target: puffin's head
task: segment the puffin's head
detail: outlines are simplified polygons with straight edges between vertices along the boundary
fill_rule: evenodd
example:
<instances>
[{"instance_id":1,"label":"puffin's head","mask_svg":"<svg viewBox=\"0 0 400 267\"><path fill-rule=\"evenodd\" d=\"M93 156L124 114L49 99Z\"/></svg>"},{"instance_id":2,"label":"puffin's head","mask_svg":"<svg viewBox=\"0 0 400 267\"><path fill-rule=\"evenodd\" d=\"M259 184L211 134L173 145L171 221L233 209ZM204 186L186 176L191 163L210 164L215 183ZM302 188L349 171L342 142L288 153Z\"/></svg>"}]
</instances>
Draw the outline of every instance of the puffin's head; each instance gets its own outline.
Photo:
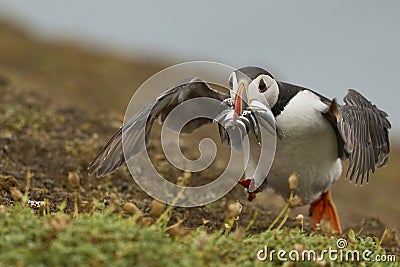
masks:
<instances>
[{"instance_id":1,"label":"puffin's head","mask_svg":"<svg viewBox=\"0 0 400 267\"><path fill-rule=\"evenodd\" d=\"M234 101L235 118L240 115L245 107L254 101L258 101L270 108L272 108L277 104L279 93L279 88L277 82L269 72L261 68L249 66L233 71L229 78L229 84L231 97Z\"/></svg>"}]
</instances>

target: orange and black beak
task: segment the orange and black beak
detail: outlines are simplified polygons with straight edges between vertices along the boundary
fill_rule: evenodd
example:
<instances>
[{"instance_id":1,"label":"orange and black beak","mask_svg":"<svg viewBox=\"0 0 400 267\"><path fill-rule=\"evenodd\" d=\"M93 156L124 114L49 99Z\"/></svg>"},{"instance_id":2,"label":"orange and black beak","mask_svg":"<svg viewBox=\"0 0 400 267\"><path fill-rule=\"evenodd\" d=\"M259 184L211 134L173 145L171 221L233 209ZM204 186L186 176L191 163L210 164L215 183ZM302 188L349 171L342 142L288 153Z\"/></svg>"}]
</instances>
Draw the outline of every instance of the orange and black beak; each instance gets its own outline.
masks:
<instances>
[{"instance_id":1,"label":"orange and black beak","mask_svg":"<svg viewBox=\"0 0 400 267\"><path fill-rule=\"evenodd\" d=\"M237 117L241 115L243 110L243 101L244 103L243 96L243 91L245 91L245 86L242 82L239 86L235 100L234 108L233 123L234 126L237 120Z\"/></svg>"}]
</instances>

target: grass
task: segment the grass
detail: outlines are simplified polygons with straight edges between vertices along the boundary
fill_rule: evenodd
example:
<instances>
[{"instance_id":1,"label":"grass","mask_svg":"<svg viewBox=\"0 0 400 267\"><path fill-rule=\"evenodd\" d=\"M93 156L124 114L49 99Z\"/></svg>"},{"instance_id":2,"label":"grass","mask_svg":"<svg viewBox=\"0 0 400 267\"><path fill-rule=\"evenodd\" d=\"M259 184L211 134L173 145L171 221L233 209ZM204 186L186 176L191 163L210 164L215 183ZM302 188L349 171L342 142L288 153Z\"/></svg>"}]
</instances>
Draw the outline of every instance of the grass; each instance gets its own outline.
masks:
<instances>
[{"instance_id":1,"label":"grass","mask_svg":"<svg viewBox=\"0 0 400 267\"><path fill-rule=\"evenodd\" d=\"M300 251L312 249L318 251L330 248L336 249L337 238L333 235L309 234L302 231L298 228L266 231L256 235L249 235L240 230L230 232L225 229L208 234L203 227L186 231L184 235L175 235L162 223L158 224L144 225L137 216L131 216L122 211L117 211L97 204L96 211L82 215L74 219L69 215L59 212L52 214L45 213L40 216L36 214L29 208L22 208L19 203L14 206L6 207L1 207L0 218L0 266L79 266L83 265L104 266L198 266L218 265L223 266L252 266L256 265L277 266L283 263L277 259L276 254L273 261L268 260L264 262L257 260L256 253L267 245L269 251L282 249L287 251L294 250ZM362 251L367 249L372 251L371 260L378 255L386 255L385 250L380 247L379 241L368 237L356 236L351 231L346 237L349 249ZM332 262L327 258L322 262L306 261L301 263L306 266L323 265L327 264L331 266L353 266L354 262ZM360 266L381 266L378 262L361 262ZM385 266L399 266L398 263L385 263Z\"/></svg>"}]
</instances>

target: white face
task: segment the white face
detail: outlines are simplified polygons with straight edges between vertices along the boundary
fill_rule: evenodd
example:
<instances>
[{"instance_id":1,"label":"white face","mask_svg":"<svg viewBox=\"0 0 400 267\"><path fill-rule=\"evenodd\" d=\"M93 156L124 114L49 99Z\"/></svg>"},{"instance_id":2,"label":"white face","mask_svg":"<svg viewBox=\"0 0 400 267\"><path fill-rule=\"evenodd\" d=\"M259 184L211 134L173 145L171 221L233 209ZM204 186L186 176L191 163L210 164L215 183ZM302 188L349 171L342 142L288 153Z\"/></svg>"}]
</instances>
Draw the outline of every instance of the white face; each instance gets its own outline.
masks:
<instances>
[{"instance_id":1,"label":"white face","mask_svg":"<svg viewBox=\"0 0 400 267\"><path fill-rule=\"evenodd\" d=\"M247 92L249 104L253 101L256 100L262 103L270 108L274 107L278 100L279 93L279 89L277 83L273 78L268 75L262 74L252 81L248 87Z\"/></svg>"},{"instance_id":2,"label":"white face","mask_svg":"<svg viewBox=\"0 0 400 267\"><path fill-rule=\"evenodd\" d=\"M240 84L243 84L245 88L243 99L245 101L250 105L252 101L258 101L270 108L274 107L278 100L279 92L278 84L273 78L268 75L263 74L258 76L258 77L249 83L249 79L242 79L238 81L237 77L236 72L233 72L229 78L230 94L233 101L236 97Z\"/></svg>"}]
</instances>

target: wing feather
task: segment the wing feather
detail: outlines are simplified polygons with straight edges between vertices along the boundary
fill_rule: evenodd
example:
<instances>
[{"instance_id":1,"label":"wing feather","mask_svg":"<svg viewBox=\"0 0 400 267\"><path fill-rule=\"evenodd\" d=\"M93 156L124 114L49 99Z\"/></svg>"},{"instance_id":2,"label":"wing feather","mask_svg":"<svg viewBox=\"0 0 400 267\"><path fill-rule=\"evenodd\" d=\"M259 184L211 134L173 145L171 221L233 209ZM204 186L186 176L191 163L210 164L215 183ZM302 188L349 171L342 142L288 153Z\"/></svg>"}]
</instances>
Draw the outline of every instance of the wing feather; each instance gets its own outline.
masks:
<instances>
[{"instance_id":1,"label":"wing feather","mask_svg":"<svg viewBox=\"0 0 400 267\"><path fill-rule=\"evenodd\" d=\"M337 122L337 129L344 142L344 151L349 158L349 167L346 175L351 181L356 178L355 182L363 184L365 179L368 184L370 172L374 173L376 169L386 164L388 159L388 155L390 151L390 146L388 132L391 127L391 125L387 118L388 114L379 109L358 92L352 89L350 89L344 99L345 105L340 106L341 117Z\"/></svg>"},{"instance_id":2,"label":"wing feather","mask_svg":"<svg viewBox=\"0 0 400 267\"><path fill-rule=\"evenodd\" d=\"M198 78L191 78L180 82L175 86L171 87L143 108L137 113L111 137L107 144L102 149L90 165L88 169L89 174L96 172L98 177L111 173L123 165L125 161L144 150L148 144L150 132L153 124L155 120L164 121L169 113L178 105L189 99L200 97L204 97L213 98L222 101L230 96L213 89L205 82ZM182 130L182 133L190 133L205 124L212 123L212 119L199 118L188 122ZM140 134L145 128L145 142L141 142ZM122 136L124 132L124 143L126 147L122 148ZM128 159L124 158L124 151Z\"/></svg>"}]
</instances>

